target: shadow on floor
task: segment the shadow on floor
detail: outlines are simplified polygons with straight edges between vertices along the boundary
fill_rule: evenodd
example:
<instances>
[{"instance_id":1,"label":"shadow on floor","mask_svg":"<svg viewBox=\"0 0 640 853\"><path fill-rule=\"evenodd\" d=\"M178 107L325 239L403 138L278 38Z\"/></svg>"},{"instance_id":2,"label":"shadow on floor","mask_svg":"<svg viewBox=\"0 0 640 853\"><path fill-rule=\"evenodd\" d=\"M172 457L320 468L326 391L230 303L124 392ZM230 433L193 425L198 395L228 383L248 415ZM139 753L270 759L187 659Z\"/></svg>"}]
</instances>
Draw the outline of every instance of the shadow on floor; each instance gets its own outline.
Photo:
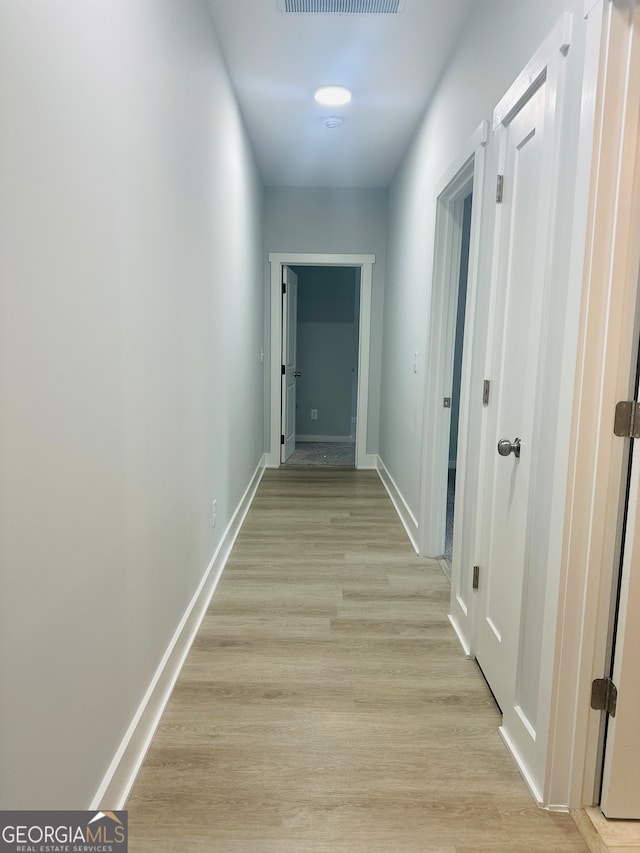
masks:
<instances>
[{"instance_id":1,"label":"shadow on floor","mask_svg":"<svg viewBox=\"0 0 640 853\"><path fill-rule=\"evenodd\" d=\"M355 467L355 442L296 442L296 448L285 464L289 466L338 466L342 467L347 466Z\"/></svg>"}]
</instances>

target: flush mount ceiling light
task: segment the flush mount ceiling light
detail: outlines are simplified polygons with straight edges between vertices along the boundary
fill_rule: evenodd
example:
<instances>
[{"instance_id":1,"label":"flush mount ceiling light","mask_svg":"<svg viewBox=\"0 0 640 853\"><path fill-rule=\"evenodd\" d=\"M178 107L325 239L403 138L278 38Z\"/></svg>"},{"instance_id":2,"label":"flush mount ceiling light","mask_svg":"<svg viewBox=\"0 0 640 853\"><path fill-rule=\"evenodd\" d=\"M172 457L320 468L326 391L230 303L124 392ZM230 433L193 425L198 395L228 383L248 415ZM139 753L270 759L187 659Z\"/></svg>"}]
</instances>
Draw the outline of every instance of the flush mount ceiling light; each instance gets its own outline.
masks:
<instances>
[{"instance_id":1,"label":"flush mount ceiling light","mask_svg":"<svg viewBox=\"0 0 640 853\"><path fill-rule=\"evenodd\" d=\"M350 90L344 87L332 85L319 88L315 93L314 97L317 102L323 105L332 106L343 106L350 102L352 97Z\"/></svg>"}]
</instances>

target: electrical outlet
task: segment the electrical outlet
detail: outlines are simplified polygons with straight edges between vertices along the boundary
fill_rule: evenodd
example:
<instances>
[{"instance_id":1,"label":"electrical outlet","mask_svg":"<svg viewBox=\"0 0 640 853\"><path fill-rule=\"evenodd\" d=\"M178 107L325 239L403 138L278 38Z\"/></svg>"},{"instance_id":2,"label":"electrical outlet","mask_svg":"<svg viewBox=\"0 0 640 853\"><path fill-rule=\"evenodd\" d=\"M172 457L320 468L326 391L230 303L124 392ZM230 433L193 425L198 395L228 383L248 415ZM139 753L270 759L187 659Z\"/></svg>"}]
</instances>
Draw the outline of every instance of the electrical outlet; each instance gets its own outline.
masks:
<instances>
[{"instance_id":1,"label":"electrical outlet","mask_svg":"<svg viewBox=\"0 0 640 853\"><path fill-rule=\"evenodd\" d=\"M216 524L217 510L217 500L213 500L212 505L212 521L211 525L214 529Z\"/></svg>"},{"instance_id":2,"label":"electrical outlet","mask_svg":"<svg viewBox=\"0 0 640 853\"><path fill-rule=\"evenodd\" d=\"M318 409L311 409L311 420L317 420L318 418Z\"/></svg>"}]
</instances>

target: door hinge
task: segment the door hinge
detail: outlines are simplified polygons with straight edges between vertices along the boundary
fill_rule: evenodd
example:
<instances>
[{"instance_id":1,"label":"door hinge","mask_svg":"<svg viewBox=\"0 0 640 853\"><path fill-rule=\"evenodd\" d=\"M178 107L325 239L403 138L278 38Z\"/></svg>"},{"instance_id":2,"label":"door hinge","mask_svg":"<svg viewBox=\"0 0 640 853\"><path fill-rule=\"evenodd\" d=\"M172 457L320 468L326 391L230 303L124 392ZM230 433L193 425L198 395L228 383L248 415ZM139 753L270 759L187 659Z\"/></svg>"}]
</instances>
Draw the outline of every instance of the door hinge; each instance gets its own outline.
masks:
<instances>
[{"instance_id":1,"label":"door hinge","mask_svg":"<svg viewBox=\"0 0 640 853\"><path fill-rule=\"evenodd\" d=\"M475 590L479 589L479 574L480 568L477 564L473 568L473 575L472 588Z\"/></svg>"},{"instance_id":2,"label":"door hinge","mask_svg":"<svg viewBox=\"0 0 640 853\"><path fill-rule=\"evenodd\" d=\"M592 682L591 703L591 708L595 710L603 710L615 718L617 701L617 689L611 678L603 678L601 679L596 679Z\"/></svg>"},{"instance_id":3,"label":"door hinge","mask_svg":"<svg viewBox=\"0 0 640 853\"><path fill-rule=\"evenodd\" d=\"M504 176L499 174L497 177L496 192L496 203L502 203L503 199Z\"/></svg>"},{"instance_id":4,"label":"door hinge","mask_svg":"<svg viewBox=\"0 0 640 853\"><path fill-rule=\"evenodd\" d=\"M281 445L284 445L285 441L285 439L284 435L281 435Z\"/></svg>"},{"instance_id":5,"label":"door hinge","mask_svg":"<svg viewBox=\"0 0 640 853\"><path fill-rule=\"evenodd\" d=\"M622 401L617 403L615 410L614 427L614 432L615 436L640 438L640 403L633 401Z\"/></svg>"},{"instance_id":6,"label":"door hinge","mask_svg":"<svg viewBox=\"0 0 640 853\"><path fill-rule=\"evenodd\" d=\"M286 287L286 283L284 281L282 284L282 294L285 295L287 291Z\"/></svg>"},{"instance_id":7,"label":"door hinge","mask_svg":"<svg viewBox=\"0 0 640 853\"><path fill-rule=\"evenodd\" d=\"M281 374L284 376L286 373L286 368L284 364L281 367Z\"/></svg>"},{"instance_id":8,"label":"door hinge","mask_svg":"<svg viewBox=\"0 0 640 853\"><path fill-rule=\"evenodd\" d=\"M490 380L485 379L483 385L483 396L482 398L483 406L489 406L490 388Z\"/></svg>"}]
</instances>

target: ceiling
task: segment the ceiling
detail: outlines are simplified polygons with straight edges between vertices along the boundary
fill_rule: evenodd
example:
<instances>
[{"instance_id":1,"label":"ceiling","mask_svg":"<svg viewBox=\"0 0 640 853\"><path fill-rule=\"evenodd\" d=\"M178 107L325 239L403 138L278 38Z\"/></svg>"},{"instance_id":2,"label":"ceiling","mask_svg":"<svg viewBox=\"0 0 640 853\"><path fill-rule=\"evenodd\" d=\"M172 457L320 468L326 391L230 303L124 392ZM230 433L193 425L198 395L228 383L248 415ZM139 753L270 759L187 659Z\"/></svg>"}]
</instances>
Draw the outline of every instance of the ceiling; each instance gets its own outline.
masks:
<instances>
[{"instance_id":1,"label":"ceiling","mask_svg":"<svg viewBox=\"0 0 640 853\"><path fill-rule=\"evenodd\" d=\"M266 186L345 187L386 187L390 183L475 0L400 0L400 13L351 14L282 12L285 0L208 0L218 36ZM345 107L320 107L312 98L319 85L340 84L352 89L354 99ZM333 3L349 2L359 9L370 0L311 0L331 8ZM335 114L343 119L343 125L328 129L323 120Z\"/></svg>"}]
</instances>

